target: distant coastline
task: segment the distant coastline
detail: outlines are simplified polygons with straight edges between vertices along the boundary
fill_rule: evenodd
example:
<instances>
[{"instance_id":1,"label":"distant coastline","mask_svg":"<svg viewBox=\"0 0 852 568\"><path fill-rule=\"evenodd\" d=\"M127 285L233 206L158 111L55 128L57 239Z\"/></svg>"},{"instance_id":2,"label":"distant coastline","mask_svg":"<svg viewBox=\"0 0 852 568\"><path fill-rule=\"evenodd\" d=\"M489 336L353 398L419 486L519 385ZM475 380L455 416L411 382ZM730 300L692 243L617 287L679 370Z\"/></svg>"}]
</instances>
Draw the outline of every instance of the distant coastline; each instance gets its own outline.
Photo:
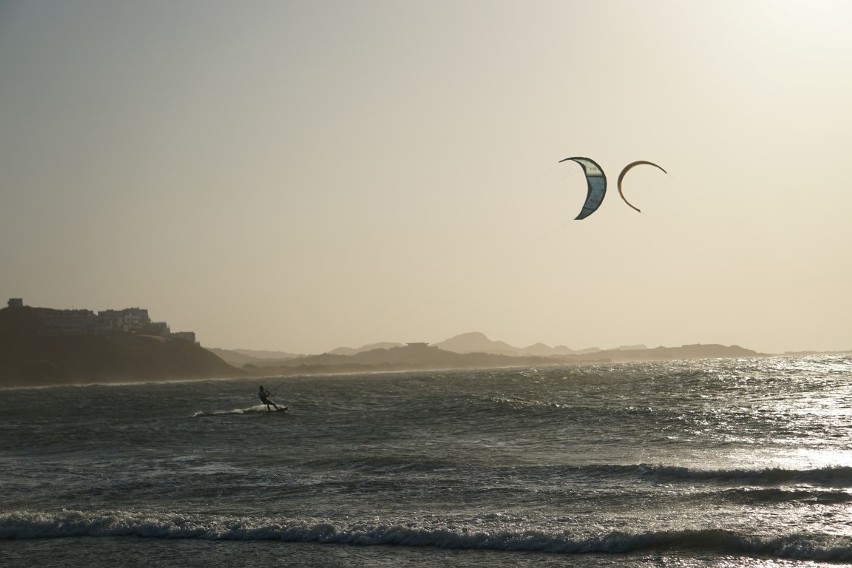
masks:
<instances>
[{"instance_id":1,"label":"distant coastline","mask_svg":"<svg viewBox=\"0 0 852 568\"><path fill-rule=\"evenodd\" d=\"M172 333L165 322L151 322L145 309L131 308L99 312L28 307L19 299L12 299L6 308L0 309L0 387L39 386L65 384L156 381L164 380L403 371L594 364L685 359L762 357L769 355L735 345L703 344L650 348L638 345L603 350L595 348L576 350L563 346L550 347L542 343L519 349L501 341L493 341L480 332L465 333L438 343L380 343L357 348L340 348L320 355L302 355L285 352L202 348L192 332Z\"/></svg>"},{"instance_id":2,"label":"distant coastline","mask_svg":"<svg viewBox=\"0 0 852 568\"><path fill-rule=\"evenodd\" d=\"M307 356L297 356L285 359L257 358L248 363L244 353L218 349L213 350L217 355L252 374L278 375L420 370L568 365L685 359L761 357L766 355L737 346L709 345L691 345L676 347L661 347L650 349L620 349L545 356L486 352L453 352L436 345L413 343L399 346L377 348L346 355L331 353Z\"/></svg>"}]
</instances>

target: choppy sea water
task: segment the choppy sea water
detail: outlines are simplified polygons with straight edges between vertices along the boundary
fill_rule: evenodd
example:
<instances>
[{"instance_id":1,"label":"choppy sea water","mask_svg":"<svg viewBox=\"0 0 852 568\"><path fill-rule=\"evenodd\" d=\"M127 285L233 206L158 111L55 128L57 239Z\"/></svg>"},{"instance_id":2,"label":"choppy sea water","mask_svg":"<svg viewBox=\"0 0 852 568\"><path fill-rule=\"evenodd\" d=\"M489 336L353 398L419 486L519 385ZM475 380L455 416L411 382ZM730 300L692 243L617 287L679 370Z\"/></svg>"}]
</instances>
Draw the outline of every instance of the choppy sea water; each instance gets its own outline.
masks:
<instances>
[{"instance_id":1,"label":"choppy sea water","mask_svg":"<svg viewBox=\"0 0 852 568\"><path fill-rule=\"evenodd\" d=\"M509 369L13 389L0 390L0 566L488 566L781 566L828 562L852 564L852 357L837 355ZM267 413L254 396L261 382L290 408L287 413Z\"/></svg>"}]
</instances>

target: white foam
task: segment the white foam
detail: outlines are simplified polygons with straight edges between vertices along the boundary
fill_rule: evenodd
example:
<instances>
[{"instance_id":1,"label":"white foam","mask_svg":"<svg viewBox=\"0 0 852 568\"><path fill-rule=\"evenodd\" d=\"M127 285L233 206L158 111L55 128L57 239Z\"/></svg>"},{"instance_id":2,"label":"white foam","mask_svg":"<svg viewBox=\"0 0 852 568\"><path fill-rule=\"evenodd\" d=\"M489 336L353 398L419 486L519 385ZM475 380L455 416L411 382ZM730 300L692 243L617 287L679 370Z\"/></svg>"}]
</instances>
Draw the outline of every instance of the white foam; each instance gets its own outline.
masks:
<instances>
[{"instance_id":1,"label":"white foam","mask_svg":"<svg viewBox=\"0 0 852 568\"><path fill-rule=\"evenodd\" d=\"M240 415L251 414L266 413L270 412L265 405L261 404L250 407L244 408L237 408L225 410L201 411L195 412L192 416L193 418L200 417L212 417L219 416Z\"/></svg>"},{"instance_id":2,"label":"white foam","mask_svg":"<svg viewBox=\"0 0 852 568\"><path fill-rule=\"evenodd\" d=\"M783 558L852 562L852 536L835 536L795 533L771 536L749 535L719 529L645 532L604 531L598 534L581 534L514 529L481 530L472 526L452 527L419 523L381 522L380 518L370 523L337 524L321 519L280 519L213 516L200 518L177 514L147 514L116 511L104 512L61 511L54 512L18 511L0 514L0 539L133 536L144 538L171 538L215 540L310 542L372 546L377 545L429 546L443 548L480 549L561 553L603 553L620 554L646 550L684 549L713 550L725 554L771 556Z\"/></svg>"}]
</instances>

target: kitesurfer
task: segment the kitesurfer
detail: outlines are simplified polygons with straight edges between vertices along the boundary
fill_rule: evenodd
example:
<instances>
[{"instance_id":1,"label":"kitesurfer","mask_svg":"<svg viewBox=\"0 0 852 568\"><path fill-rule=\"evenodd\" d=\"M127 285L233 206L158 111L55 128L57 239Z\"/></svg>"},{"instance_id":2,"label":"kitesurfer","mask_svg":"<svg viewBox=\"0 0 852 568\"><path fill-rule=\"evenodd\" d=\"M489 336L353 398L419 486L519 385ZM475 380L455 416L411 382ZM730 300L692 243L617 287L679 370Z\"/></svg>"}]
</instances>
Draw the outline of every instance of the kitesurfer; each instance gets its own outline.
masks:
<instances>
[{"instance_id":1,"label":"kitesurfer","mask_svg":"<svg viewBox=\"0 0 852 568\"><path fill-rule=\"evenodd\" d=\"M281 409L268 397L272 397L272 393L266 389L261 385L259 389L258 395L260 399L266 406L268 411L271 411L270 405L275 407L276 411Z\"/></svg>"}]
</instances>

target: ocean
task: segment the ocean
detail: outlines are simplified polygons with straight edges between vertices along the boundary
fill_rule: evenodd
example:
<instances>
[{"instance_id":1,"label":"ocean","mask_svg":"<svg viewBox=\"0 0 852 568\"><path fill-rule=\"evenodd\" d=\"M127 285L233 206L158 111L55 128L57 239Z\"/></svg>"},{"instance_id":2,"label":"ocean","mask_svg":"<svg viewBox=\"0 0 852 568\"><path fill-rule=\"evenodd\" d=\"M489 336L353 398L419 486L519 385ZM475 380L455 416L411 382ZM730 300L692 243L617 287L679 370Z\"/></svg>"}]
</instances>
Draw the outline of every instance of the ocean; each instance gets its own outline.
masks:
<instances>
[{"instance_id":1,"label":"ocean","mask_svg":"<svg viewBox=\"0 0 852 568\"><path fill-rule=\"evenodd\" d=\"M852 562L852 355L827 355L523 368L77 386L0 390L0 566L207 566L473 566L779 566ZM258 384L266 386L289 411L270 414L256 397Z\"/></svg>"}]
</instances>

